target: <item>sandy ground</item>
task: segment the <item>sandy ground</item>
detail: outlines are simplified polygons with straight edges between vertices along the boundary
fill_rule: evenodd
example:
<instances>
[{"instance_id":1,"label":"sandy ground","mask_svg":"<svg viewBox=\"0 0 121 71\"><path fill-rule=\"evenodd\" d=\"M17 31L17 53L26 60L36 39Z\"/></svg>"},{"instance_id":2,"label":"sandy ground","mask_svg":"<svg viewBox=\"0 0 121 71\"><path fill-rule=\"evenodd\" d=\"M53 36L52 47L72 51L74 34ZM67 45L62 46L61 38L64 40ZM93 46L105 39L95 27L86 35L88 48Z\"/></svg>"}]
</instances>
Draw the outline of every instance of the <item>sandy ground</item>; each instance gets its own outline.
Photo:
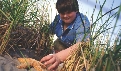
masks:
<instances>
[{"instance_id":1,"label":"sandy ground","mask_svg":"<svg viewBox=\"0 0 121 71\"><path fill-rule=\"evenodd\" d=\"M0 55L0 71L37 71L33 68L27 69L18 69L17 66L18 65L20 64L18 60L16 59L19 57L23 57L20 52L17 51L17 52L10 51L9 54L8 56L8 54ZM30 50L21 50L22 54L23 52L24 57L27 57L32 58L38 60L40 60L41 57L35 56L38 54L35 54L32 50L30 53ZM61 63L58 69L60 69L56 71L60 71L60 70L62 66L62 65ZM48 71L46 70L45 70L43 71ZM29 51L29 52L28 53L28 51Z\"/></svg>"},{"instance_id":2,"label":"sandy ground","mask_svg":"<svg viewBox=\"0 0 121 71\"><path fill-rule=\"evenodd\" d=\"M37 56L37 55L34 50L23 49L17 50L16 48L16 51L12 51L12 50L7 53L9 54L6 53L2 55L0 55L0 71L37 71L33 68L27 69L18 69L17 66L18 65L20 64L18 60L17 59L17 58L22 57L23 57L24 54L24 57L32 58L38 60L40 60L41 56ZM21 52L20 53L20 51L21 51Z\"/></svg>"},{"instance_id":3,"label":"sandy ground","mask_svg":"<svg viewBox=\"0 0 121 71\"><path fill-rule=\"evenodd\" d=\"M19 69L16 67L19 63L16 57L14 58L9 57L11 56L6 55L2 56L1 54L0 59L0 71L35 71L35 69L33 68L29 69L31 70L23 69Z\"/></svg>"}]
</instances>

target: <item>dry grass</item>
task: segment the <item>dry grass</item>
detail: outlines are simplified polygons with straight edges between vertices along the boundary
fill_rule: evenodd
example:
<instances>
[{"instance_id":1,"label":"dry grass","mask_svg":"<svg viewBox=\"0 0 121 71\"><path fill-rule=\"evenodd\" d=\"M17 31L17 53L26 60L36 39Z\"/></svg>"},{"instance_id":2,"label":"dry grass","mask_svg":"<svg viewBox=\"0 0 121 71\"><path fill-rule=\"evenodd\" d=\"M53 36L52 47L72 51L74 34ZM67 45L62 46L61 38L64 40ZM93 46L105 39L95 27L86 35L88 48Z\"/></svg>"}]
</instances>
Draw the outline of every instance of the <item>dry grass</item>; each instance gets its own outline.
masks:
<instances>
[{"instance_id":1,"label":"dry grass","mask_svg":"<svg viewBox=\"0 0 121 71\"><path fill-rule=\"evenodd\" d=\"M84 69L89 69L89 65L90 65L88 60L87 60L87 56L89 56L90 54L89 55L85 52L88 51L88 49L91 49L89 48L89 42L83 42L81 44L80 43L77 50L73 52L73 54L68 57L67 60L64 62L63 68L61 69L61 71L83 71ZM85 56L86 54L87 56ZM89 53L89 52L88 52Z\"/></svg>"}]
</instances>

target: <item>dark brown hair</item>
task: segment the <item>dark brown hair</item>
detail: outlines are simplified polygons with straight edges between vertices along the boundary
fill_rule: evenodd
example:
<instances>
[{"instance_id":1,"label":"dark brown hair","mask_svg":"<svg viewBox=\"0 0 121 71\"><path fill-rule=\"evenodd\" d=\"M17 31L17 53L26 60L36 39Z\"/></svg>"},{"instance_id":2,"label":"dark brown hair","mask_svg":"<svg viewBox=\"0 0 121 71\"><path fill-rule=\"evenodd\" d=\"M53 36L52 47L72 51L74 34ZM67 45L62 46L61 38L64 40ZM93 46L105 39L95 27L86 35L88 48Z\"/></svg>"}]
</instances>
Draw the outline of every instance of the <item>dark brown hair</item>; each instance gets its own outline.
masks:
<instances>
[{"instance_id":1,"label":"dark brown hair","mask_svg":"<svg viewBox=\"0 0 121 71\"><path fill-rule=\"evenodd\" d=\"M56 8L58 12L59 13L70 12L75 11L79 11L78 2L77 0L57 0L56 7Z\"/></svg>"}]
</instances>

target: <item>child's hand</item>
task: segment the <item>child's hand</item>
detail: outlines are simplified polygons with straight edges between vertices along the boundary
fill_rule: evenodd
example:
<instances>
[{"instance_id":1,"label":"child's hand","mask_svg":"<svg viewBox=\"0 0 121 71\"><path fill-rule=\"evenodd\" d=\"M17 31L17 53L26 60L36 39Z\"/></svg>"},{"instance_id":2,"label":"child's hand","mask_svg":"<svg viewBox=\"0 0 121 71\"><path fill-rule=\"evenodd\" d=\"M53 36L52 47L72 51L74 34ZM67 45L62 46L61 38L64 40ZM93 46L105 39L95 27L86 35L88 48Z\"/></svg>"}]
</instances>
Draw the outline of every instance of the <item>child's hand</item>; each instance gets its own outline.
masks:
<instances>
[{"instance_id":1,"label":"child's hand","mask_svg":"<svg viewBox=\"0 0 121 71\"><path fill-rule=\"evenodd\" d=\"M44 62L44 66L45 64L48 68L48 70L55 71L58 67L61 62L61 61L57 56L56 54L50 54L46 56L41 59L40 62Z\"/></svg>"}]
</instances>

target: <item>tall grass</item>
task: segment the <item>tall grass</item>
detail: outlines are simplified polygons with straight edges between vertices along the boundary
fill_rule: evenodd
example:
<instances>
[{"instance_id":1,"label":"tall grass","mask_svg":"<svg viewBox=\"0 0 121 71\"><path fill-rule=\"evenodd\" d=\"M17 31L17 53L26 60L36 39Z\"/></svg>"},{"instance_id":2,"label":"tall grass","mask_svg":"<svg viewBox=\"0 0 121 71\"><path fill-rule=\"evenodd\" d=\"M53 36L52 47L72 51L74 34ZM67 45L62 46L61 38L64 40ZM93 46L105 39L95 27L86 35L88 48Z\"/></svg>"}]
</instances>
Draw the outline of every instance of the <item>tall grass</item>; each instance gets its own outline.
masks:
<instances>
[{"instance_id":1,"label":"tall grass","mask_svg":"<svg viewBox=\"0 0 121 71\"><path fill-rule=\"evenodd\" d=\"M2 15L1 20L4 20L5 23L2 24L9 24L9 27L6 31L2 38L2 42L0 46L0 53L1 55L3 51L4 51L7 44L10 38L10 34L13 28L15 28L15 26L21 23L23 23L24 19L24 15L26 11L28 2L27 1L20 1L14 0L16 1L7 0L3 0L1 1L1 5L0 14ZM21 3L23 2L23 4ZM24 5L25 4L27 5Z\"/></svg>"},{"instance_id":2,"label":"tall grass","mask_svg":"<svg viewBox=\"0 0 121 71\"><path fill-rule=\"evenodd\" d=\"M106 0L104 0L103 4L101 5L100 3L100 9L96 20L95 22L93 17L95 14L96 5L92 14L92 23L90 31L91 31L91 37L89 42L81 42L83 43L79 45L78 50L73 53L64 63L64 65L62 69L64 71L78 71L82 70L93 71L120 71L121 69L121 44L117 45L118 39L115 39L114 43L112 45L111 41L112 35L113 35L115 30L117 27L117 22L119 18L121 11L121 5L117 6L118 7L113 8L109 11L104 14L102 14L102 9L104 6L106 2ZM41 0L40 3L36 0L1 0L0 3L0 25L8 24L9 26L6 30L3 36L0 33L0 39L2 39L2 41L0 44L0 54L2 54L5 50L7 46L9 41L11 41L11 37L10 36L12 31L17 29L17 25L18 26L26 27L32 30L34 29L34 34L30 39L37 35L35 39L33 44L28 46L29 47L33 48L34 42L35 43L39 44L37 46L37 48L43 47L41 48L44 48L46 44L46 47L50 47L52 44L53 36L49 34L48 26L49 26L50 21L49 19L50 15L48 9L50 8L50 4L49 0ZM103 21L103 17L107 16L105 15L109 15L107 19L99 25L99 21ZM111 25L114 18L116 18L116 20L114 24L115 25L110 27L110 25ZM115 10L118 9L118 11L113 14L111 14L109 13ZM113 32L110 35L109 31L112 30L111 32ZM107 34L107 36L103 36L103 34ZM30 40L27 42L31 42ZM97 0L96 3L98 2Z\"/></svg>"},{"instance_id":3,"label":"tall grass","mask_svg":"<svg viewBox=\"0 0 121 71\"><path fill-rule=\"evenodd\" d=\"M0 54L1 54L5 51L6 47L8 47L9 44L11 48L16 47L18 47L19 46L18 41L22 40L27 41L22 43L25 44L26 42L26 47L25 45L21 45L22 47L31 48L35 48L39 50L37 51L41 50L40 51L46 47L46 48L50 49L51 46L53 42L52 43L53 37L53 36L49 34L49 24L50 24L48 7L49 7L50 2L46 0L36 1L38 0L1 0L0 3L1 3L0 6L1 4L0 11L0 15L3 17L0 17L0 22L1 20L0 24L2 25L6 25L5 24L9 25L9 27L3 30L6 30L4 34L2 34L0 38L2 39L2 42L0 44ZM13 41L17 43L10 44L9 42L13 40L11 40L13 36L14 36L16 35L12 35L13 30L14 32L17 31L18 27L18 26L30 29L31 33L32 31L32 36L27 30L23 30L25 31L29 34L31 35L26 36L20 35L19 35L20 37L18 37L17 42L15 41ZM25 32L21 33L25 35ZM24 38L20 38L23 37L26 37ZM12 37L9 36L11 35ZM39 3L40 2L42 3Z\"/></svg>"},{"instance_id":4,"label":"tall grass","mask_svg":"<svg viewBox=\"0 0 121 71\"><path fill-rule=\"evenodd\" d=\"M99 12L95 21L94 22L94 17L93 17L95 14L96 4L92 14L92 20L91 31L90 29L91 33L91 37L89 42L84 42L78 46L77 52L76 50L72 55L71 54L68 58L64 63L64 65L62 69L62 71L86 71L84 70L89 71L121 71L121 44L117 45L117 39L118 41L117 36L114 40L112 44L112 35L113 35L116 28L121 26L116 26L119 25L117 22L119 19L119 18L121 11L121 5L117 6L118 7L112 8L107 12L103 14L102 13L103 8L106 2L106 0L104 0L103 4L101 5L100 3L100 8ZM110 13L115 10L118 9L118 11L113 14ZM102 19L107 15L108 15L108 18L106 20ZM115 22L114 21L114 26L110 26L114 20ZM112 33L108 32L111 31ZM114 19L115 19L117 20L115 21ZM97 0L96 3L98 2ZM101 20L101 24L100 22Z\"/></svg>"}]
</instances>

